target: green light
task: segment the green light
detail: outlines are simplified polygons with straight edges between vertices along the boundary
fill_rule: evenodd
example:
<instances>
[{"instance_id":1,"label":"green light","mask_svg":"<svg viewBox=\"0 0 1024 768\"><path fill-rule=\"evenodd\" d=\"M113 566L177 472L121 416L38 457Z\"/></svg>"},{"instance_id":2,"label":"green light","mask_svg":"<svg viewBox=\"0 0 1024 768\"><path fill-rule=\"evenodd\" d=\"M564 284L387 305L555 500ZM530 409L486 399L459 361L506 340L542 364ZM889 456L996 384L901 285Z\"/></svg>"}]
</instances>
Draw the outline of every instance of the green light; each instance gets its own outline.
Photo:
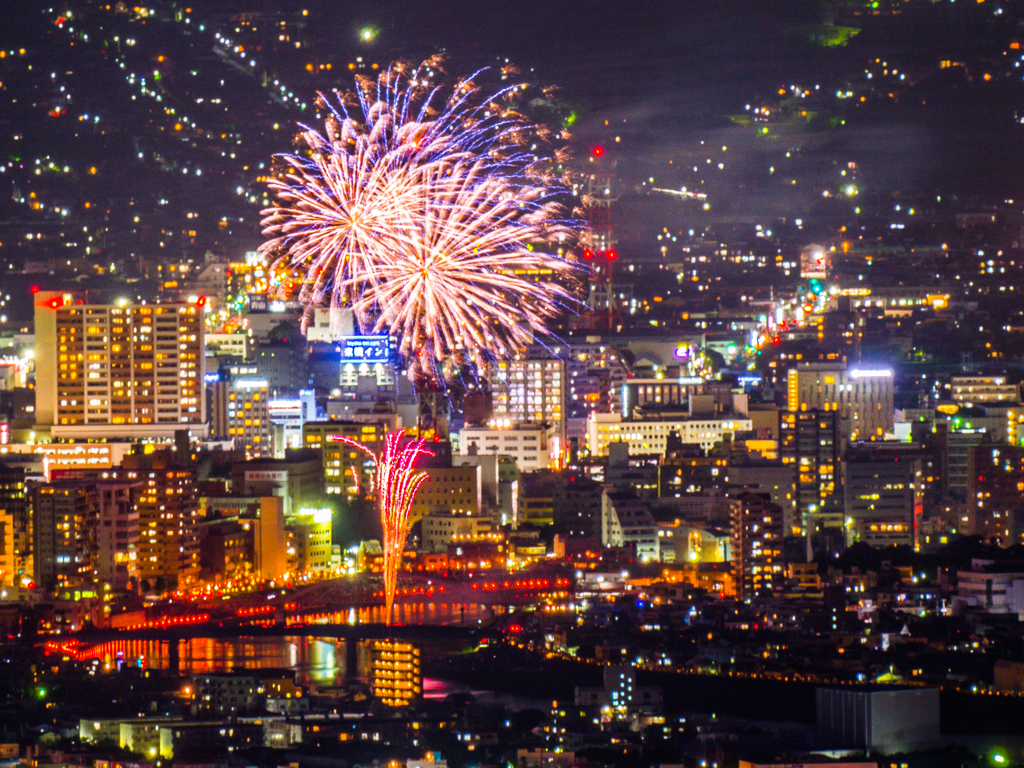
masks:
<instances>
[{"instance_id":1,"label":"green light","mask_svg":"<svg viewBox=\"0 0 1024 768\"><path fill-rule=\"evenodd\" d=\"M36 693L37 698L42 699L46 697L47 691L46 687L41 686L37 688Z\"/></svg>"},{"instance_id":2,"label":"green light","mask_svg":"<svg viewBox=\"0 0 1024 768\"><path fill-rule=\"evenodd\" d=\"M360 39L365 42L369 42L373 41L376 36L376 30L370 27L365 27L360 32Z\"/></svg>"},{"instance_id":3,"label":"green light","mask_svg":"<svg viewBox=\"0 0 1024 768\"><path fill-rule=\"evenodd\" d=\"M1003 755L996 753L997 754L993 754L993 761L1000 764L1005 762L1005 759Z\"/></svg>"}]
</instances>

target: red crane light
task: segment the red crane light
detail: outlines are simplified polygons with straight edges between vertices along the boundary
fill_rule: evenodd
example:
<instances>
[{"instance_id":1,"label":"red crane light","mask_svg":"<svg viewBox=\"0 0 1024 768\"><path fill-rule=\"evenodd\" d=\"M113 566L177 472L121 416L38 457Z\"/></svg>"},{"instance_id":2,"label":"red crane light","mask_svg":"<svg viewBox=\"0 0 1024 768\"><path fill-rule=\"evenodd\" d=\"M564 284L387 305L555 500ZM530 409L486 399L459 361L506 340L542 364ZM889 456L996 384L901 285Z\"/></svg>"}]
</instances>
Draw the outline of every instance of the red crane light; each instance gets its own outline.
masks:
<instances>
[{"instance_id":1,"label":"red crane light","mask_svg":"<svg viewBox=\"0 0 1024 768\"><path fill-rule=\"evenodd\" d=\"M585 248L582 253L583 258L586 260L592 260L594 257L594 251Z\"/></svg>"},{"instance_id":2,"label":"red crane light","mask_svg":"<svg viewBox=\"0 0 1024 768\"><path fill-rule=\"evenodd\" d=\"M595 145L592 149L592 153L594 157L601 157L605 152L604 146L599 145Z\"/></svg>"},{"instance_id":3,"label":"red crane light","mask_svg":"<svg viewBox=\"0 0 1024 768\"><path fill-rule=\"evenodd\" d=\"M618 256L616 249L611 249L605 252L605 256L607 260L612 261L617 260Z\"/></svg>"},{"instance_id":4,"label":"red crane light","mask_svg":"<svg viewBox=\"0 0 1024 768\"><path fill-rule=\"evenodd\" d=\"M40 289L38 285L32 285L31 288L31 292L34 294L38 293Z\"/></svg>"}]
</instances>

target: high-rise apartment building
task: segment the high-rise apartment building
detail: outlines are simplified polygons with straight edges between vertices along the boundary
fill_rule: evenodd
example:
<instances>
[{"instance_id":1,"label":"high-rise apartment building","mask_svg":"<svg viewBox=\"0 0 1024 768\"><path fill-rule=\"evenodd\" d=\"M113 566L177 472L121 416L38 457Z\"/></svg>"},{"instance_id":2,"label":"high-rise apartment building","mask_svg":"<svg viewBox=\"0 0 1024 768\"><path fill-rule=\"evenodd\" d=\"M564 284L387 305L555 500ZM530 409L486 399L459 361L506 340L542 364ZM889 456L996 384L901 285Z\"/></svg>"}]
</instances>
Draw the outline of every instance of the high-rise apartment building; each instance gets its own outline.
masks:
<instances>
[{"instance_id":1,"label":"high-rise apartment building","mask_svg":"<svg viewBox=\"0 0 1024 768\"><path fill-rule=\"evenodd\" d=\"M38 292L35 298L36 377L36 424L50 426L54 438L171 438L176 430L186 429L195 435L207 435L206 408L202 390L204 373L203 306L189 303L154 305L110 305L88 304L83 293Z\"/></svg>"},{"instance_id":2,"label":"high-rise apartment building","mask_svg":"<svg viewBox=\"0 0 1024 768\"><path fill-rule=\"evenodd\" d=\"M33 497L34 523L34 576L36 584L46 590L51 590L61 585L88 583L92 581L98 548L97 535L99 504L96 486L88 482L73 480L39 485L35 488Z\"/></svg>"},{"instance_id":3,"label":"high-rise apartment building","mask_svg":"<svg viewBox=\"0 0 1024 768\"><path fill-rule=\"evenodd\" d=\"M124 590L138 576L139 560L139 515L136 506L136 490L142 486L139 481L100 481L96 484L99 504L97 534L96 578L116 590Z\"/></svg>"},{"instance_id":4,"label":"high-rise apartment building","mask_svg":"<svg viewBox=\"0 0 1024 768\"><path fill-rule=\"evenodd\" d=\"M761 596L771 596L775 590L782 587L784 574L783 559L783 511L781 507L771 502L769 494L742 493L738 498L739 503L734 512L732 530L732 553L734 560L734 574L740 599L748 599Z\"/></svg>"},{"instance_id":5,"label":"high-rise apartment building","mask_svg":"<svg viewBox=\"0 0 1024 768\"><path fill-rule=\"evenodd\" d=\"M236 449L245 451L247 458L272 457L274 452L272 426L269 416L269 391L266 379L235 378L231 380L220 380L206 384L211 427L211 437L233 441Z\"/></svg>"},{"instance_id":6,"label":"high-rise apartment building","mask_svg":"<svg viewBox=\"0 0 1024 768\"><path fill-rule=\"evenodd\" d=\"M814 410L780 411L779 416L779 453L782 464L794 466L794 485L793 494L795 511L787 533L804 534L809 524L816 530L821 527L838 528L843 527L843 512L836 495L839 466L839 444L837 411Z\"/></svg>"},{"instance_id":7,"label":"high-rise apartment building","mask_svg":"<svg viewBox=\"0 0 1024 768\"><path fill-rule=\"evenodd\" d=\"M394 640L374 640L370 646L371 656L371 685L374 698L386 707L400 707L409 706L422 696L423 679L421 665L421 652L419 647L412 643Z\"/></svg>"},{"instance_id":8,"label":"high-rise apartment building","mask_svg":"<svg viewBox=\"0 0 1024 768\"><path fill-rule=\"evenodd\" d=\"M894 429L894 402L893 373L892 369L860 367L848 369L844 363L802 363L788 372L788 411L820 410L837 412L840 439L856 441L881 440Z\"/></svg>"},{"instance_id":9,"label":"high-rise apartment building","mask_svg":"<svg viewBox=\"0 0 1024 768\"><path fill-rule=\"evenodd\" d=\"M561 440L565 433L566 403L566 363L562 360L550 358L526 357L521 359L494 364L489 371L489 381L492 398L493 416L496 420L508 420L513 424L525 422L546 423L556 428L558 439Z\"/></svg>"},{"instance_id":10,"label":"high-rise apartment building","mask_svg":"<svg viewBox=\"0 0 1024 768\"><path fill-rule=\"evenodd\" d=\"M138 515L139 540L138 545L138 577L143 586L158 591L168 590L193 583L199 574L199 499L197 489L197 470L191 463L191 456L179 456L177 451L166 449L148 453L139 450L124 457L121 468L95 472L96 479L138 483L133 501Z\"/></svg>"}]
</instances>

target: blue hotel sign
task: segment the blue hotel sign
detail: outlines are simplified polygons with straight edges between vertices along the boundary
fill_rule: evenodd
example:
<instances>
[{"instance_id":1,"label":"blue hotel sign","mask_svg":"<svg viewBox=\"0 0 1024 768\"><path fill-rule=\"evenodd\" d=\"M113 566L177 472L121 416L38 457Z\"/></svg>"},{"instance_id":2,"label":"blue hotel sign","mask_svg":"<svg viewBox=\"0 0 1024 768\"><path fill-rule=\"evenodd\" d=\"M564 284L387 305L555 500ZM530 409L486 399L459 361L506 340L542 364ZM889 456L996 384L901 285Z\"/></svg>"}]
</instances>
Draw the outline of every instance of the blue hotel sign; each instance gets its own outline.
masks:
<instances>
[{"instance_id":1,"label":"blue hotel sign","mask_svg":"<svg viewBox=\"0 0 1024 768\"><path fill-rule=\"evenodd\" d=\"M342 351L343 362L387 363L392 360L391 347L391 338L387 335L369 335L367 336L353 336L345 339Z\"/></svg>"}]
</instances>

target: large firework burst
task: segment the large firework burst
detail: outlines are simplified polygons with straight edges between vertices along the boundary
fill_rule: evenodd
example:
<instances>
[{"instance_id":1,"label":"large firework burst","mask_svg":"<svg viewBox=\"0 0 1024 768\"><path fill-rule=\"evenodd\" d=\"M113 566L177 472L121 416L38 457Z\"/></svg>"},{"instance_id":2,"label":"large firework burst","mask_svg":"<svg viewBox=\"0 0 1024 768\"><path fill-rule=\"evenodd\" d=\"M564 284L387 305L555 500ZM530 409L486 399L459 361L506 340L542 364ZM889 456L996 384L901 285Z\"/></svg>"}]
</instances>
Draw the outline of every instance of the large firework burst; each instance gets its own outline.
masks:
<instances>
[{"instance_id":1,"label":"large firework burst","mask_svg":"<svg viewBox=\"0 0 1024 768\"><path fill-rule=\"evenodd\" d=\"M300 153L283 157L287 169L269 182L277 203L263 212L263 231L270 239L261 247L280 266L302 276L299 300L307 306L307 320L314 307L351 308L362 330L394 334L415 379L439 381L449 360L464 360L478 366L508 357L529 344L551 318L575 303L568 288L576 265L567 256L579 238L581 223L567 213L568 183L554 171L561 159L558 152L544 158L540 153L550 136L515 109L525 85L506 86L487 97L477 82L480 72L447 88L437 85L438 63L432 60L412 69L398 65L374 80L357 80L355 93L332 101L321 95L318 104L327 114L323 132L306 127L299 137Z\"/></svg>"}]
</instances>

